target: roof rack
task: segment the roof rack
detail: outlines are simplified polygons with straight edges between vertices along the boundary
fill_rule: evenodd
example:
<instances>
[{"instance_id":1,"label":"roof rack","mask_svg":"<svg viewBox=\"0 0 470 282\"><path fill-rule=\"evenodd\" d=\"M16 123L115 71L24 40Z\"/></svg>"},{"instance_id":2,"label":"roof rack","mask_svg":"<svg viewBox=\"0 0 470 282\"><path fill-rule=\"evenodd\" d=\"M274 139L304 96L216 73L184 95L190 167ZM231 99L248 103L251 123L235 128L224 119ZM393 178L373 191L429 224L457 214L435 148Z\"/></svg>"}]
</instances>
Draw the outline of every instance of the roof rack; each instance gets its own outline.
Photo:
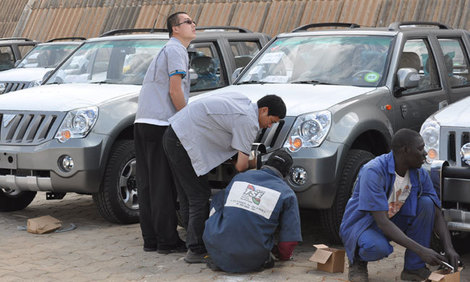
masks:
<instances>
[{"instance_id":1,"label":"roof rack","mask_svg":"<svg viewBox=\"0 0 470 282\"><path fill-rule=\"evenodd\" d=\"M330 22L327 22L323 23L316 23L308 24L298 27L291 31L292 32L294 32L305 31L310 28L325 27L341 27L354 28L358 28L361 26L360 25L353 23L348 23Z\"/></svg>"},{"instance_id":2,"label":"roof rack","mask_svg":"<svg viewBox=\"0 0 470 282\"><path fill-rule=\"evenodd\" d=\"M108 31L100 35L99 37L103 37L115 35L120 34L130 33L139 32L145 33L162 32L168 32L168 30L167 29L153 28L136 28L132 29L116 29Z\"/></svg>"},{"instance_id":3,"label":"roof rack","mask_svg":"<svg viewBox=\"0 0 470 282\"><path fill-rule=\"evenodd\" d=\"M253 32L249 30L244 28L233 26L206 26L208 27L203 26L201 27L196 27L196 30L232 30L236 30L240 32L241 33L251 33Z\"/></svg>"},{"instance_id":4,"label":"roof rack","mask_svg":"<svg viewBox=\"0 0 470 282\"><path fill-rule=\"evenodd\" d=\"M46 41L47 43L52 42L66 40L86 40L86 38L82 37L63 37L59 38L54 38L47 41Z\"/></svg>"},{"instance_id":5,"label":"roof rack","mask_svg":"<svg viewBox=\"0 0 470 282\"><path fill-rule=\"evenodd\" d=\"M411 25L428 26L436 26L440 28L438 29L451 29L450 27L444 24L436 22L431 22L411 21L404 21L402 22L394 22L389 25L389 30L399 30L401 26Z\"/></svg>"},{"instance_id":6,"label":"roof rack","mask_svg":"<svg viewBox=\"0 0 470 282\"><path fill-rule=\"evenodd\" d=\"M29 41L33 42L31 41L34 41L28 38L20 37L10 37L6 38L0 38L0 40L4 41L9 40L18 40Z\"/></svg>"}]
</instances>

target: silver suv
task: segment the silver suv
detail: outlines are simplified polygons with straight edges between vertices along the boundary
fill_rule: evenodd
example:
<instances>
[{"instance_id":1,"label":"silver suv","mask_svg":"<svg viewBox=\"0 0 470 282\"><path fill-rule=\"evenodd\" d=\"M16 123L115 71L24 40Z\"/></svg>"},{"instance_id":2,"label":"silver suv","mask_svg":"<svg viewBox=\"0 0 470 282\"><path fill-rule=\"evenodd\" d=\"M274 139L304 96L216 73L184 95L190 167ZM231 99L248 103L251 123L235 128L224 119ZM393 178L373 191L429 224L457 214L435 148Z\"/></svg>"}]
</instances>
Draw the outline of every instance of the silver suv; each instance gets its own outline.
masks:
<instances>
[{"instance_id":1,"label":"silver suv","mask_svg":"<svg viewBox=\"0 0 470 282\"><path fill-rule=\"evenodd\" d=\"M391 24L388 28L361 28L355 24L312 24L301 27L290 33L278 35L251 62L240 74L234 85L210 93L214 95L223 91L231 91L243 93L255 101L266 94L275 94L282 97L287 106L287 116L283 121L269 129L261 131L256 142L264 143L268 153L282 147L292 154L294 166L287 180L297 195L300 207L320 210L322 223L332 240L339 241L338 232L345 206L350 196L354 181L361 166L375 156L388 152L390 148L391 137L396 130L406 127L418 131L424 120L435 111L470 94L469 60L470 44L468 31L452 29L439 23L403 22ZM233 168L228 164L224 164L211 172L212 184L214 188L224 187L233 175ZM311 31L307 29L331 26L335 29ZM447 67L449 56L452 60L452 72Z\"/></svg>"},{"instance_id":2,"label":"silver suv","mask_svg":"<svg viewBox=\"0 0 470 282\"><path fill-rule=\"evenodd\" d=\"M159 31L139 30L142 34L120 34L129 30L109 32L100 37L87 40L64 62L57 68L41 86L0 95L0 211L12 211L27 207L39 191L46 192L47 199L59 199L69 192L92 194L102 216L112 222L129 223L138 221L138 206L135 179L135 155L133 141L133 124L137 107L137 99L145 73L152 59L168 41L168 32ZM193 86L198 86L191 92L195 94L228 85L231 81L231 75L237 66L237 58L243 56L253 56L269 39L266 35L237 28L223 28L216 29L201 28L189 49L192 68L197 77L192 77Z\"/></svg>"}]
</instances>

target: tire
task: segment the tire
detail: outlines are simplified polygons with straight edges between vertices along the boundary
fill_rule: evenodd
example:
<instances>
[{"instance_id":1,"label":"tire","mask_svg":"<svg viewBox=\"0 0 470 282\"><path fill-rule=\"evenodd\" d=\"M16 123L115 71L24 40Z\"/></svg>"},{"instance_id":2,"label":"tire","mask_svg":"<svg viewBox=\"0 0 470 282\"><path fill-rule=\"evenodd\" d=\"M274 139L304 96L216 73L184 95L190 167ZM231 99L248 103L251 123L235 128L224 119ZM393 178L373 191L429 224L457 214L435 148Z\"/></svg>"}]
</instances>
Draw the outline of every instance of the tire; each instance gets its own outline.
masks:
<instances>
[{"instance_id":1,"label":"tire","mask_svg":"<svg viewBox=\"0 0 470 282\"><path fill-rule=\"evenodd\" d=\"M346 157L346 160L342 170L334 202L331 209L321 210L321 217L322 225L326 234L330 238L332 243L339 244L341 243L341 239L339 235L339 230L346 205L352 193L354 183L361 167L366 163L375 157L372 153L362 150L351 150Z\"/></svg>"},{"instance_id":2,"label":"tire","mask_svg":"<svg viewBox=\"0 0 470 282\"><path fill-rule=\"evenodd\" d=\"M14 190L0 188L0 212L6 212L22 210L28 206L32 202L36 195L36 192L30 191L20 191L18 192Z\"/></svg>"},{"instance_id":3,"label":"tire","mask_svg":"<svg viewBox=\"0 0 470 282\"><path fill-rule=\"evenodd\" d=\"M135 175L135 155L134 142L131 140L119 140L113 146L106 168L100 190L100 192L93 194L93 199L101 216L112 223L127 224L135 223L139 222L139 209L137 195L137 189Z\"/></svg>"}]
</instances>

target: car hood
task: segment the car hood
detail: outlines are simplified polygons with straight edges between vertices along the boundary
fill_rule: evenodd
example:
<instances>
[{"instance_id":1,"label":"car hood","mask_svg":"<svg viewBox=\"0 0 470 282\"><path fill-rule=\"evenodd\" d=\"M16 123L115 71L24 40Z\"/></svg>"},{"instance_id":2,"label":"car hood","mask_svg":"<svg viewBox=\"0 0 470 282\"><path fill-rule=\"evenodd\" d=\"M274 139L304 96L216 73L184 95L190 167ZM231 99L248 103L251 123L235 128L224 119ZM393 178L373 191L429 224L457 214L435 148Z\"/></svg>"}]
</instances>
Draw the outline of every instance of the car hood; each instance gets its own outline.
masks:
<instances>
[{"instance_id":1,"label":"car hood","mask_svg":"<svg viewBox=\"0 0 470 282\"><path fill-rule=\"evenodd\" d=\"M453 103L434 114L435 119L438 121L441 126L460 127L469 127L470 121L470 111L468 110L470 103L470 96L460 101Z\"/></svg>"},{"instance_id":2,"label":"car hood","mask_svg":"<svg viewBox=\"0 0 470 282\"><path fill-rule=\"evenodd\" d=\"M296 116L307 113L327 109L337 104L360 95L367 93L377 88L365 87L330 85L292 84L255 84L253 85L234 85L226 87L200 95L194 97L192 100L198 99L210 95L232 92L237 92L249 97L254 103L265 95L274 94L281 97L286 104L288 116Z\"/></svg>"},{"instance_id":3,"label":"car hood","mask_svg":"<svg viewBox=\"0 0 470 282\"><path fill-rule=\"evenodd\" d=\"M49 71L54 69L52 68L14 68L12 69L0 72L0 82L26 82L39 80L40 82L43 78L43 76Z\"/></svg>"},{"instance_id":4,"label":"car hood","mask_svg":"<svg viewBox=\"0 0 470 282\"><path fill-rule=\"evenodd\" d=\"M138 85L94 84L76 84L47 85L21 90L0 95L0 110L7 110L32 111L67 111L79 108L91 106L98 106L103 103L129 95L137 95L142 87Z\"/></svg>"}]
</instances>

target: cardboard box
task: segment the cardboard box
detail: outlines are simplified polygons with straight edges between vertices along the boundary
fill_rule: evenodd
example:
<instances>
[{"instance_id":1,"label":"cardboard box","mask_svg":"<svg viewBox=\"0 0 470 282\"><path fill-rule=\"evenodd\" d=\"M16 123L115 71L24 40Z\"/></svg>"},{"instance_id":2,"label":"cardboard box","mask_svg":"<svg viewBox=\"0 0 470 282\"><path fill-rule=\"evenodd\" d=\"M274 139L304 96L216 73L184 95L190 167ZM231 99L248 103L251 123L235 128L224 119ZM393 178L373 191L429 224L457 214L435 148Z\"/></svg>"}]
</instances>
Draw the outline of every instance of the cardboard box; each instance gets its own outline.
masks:
<instances>
[{"instance_id":1,"label":"cardboard box","mask_svg":"<svg viewBox=\"0 0 470 282\"><path fill-rule=\"evenodd\" d=\"M43 216L35 218L32 218L27 220L27 231L31 233L38 234L42 234L55 231L61 227L61 221L51 216L47 215L48 216Z\"/></svg>"},{"instance_id":2,"label":"cardboard box","mask_svg":"<svg viewBox=\"0 0 470 282\"><path fill-rule=\"evenodd\" d=\"M318 249L314 253L309 260L317 263L317 270L329 272L333 273L340 272L344 272L345 251L340 249L330 248L328 246L321 244L317 245L313 245Z\"/></svg>"},{"instance_id":3,"label":"cardboard box","mask_svg":"<svg viewBox=\"0 0 470 282\"><path fill-rule=\"evenodd\" d=\"M443 282L460 282L460 273L462 269L460 266L457 272L450 273L448 270L443 269L437 270L431 273L432 274L428 277L427 281L432 281L432 282L436 281Z\"/></svg>"}]
</instances>

